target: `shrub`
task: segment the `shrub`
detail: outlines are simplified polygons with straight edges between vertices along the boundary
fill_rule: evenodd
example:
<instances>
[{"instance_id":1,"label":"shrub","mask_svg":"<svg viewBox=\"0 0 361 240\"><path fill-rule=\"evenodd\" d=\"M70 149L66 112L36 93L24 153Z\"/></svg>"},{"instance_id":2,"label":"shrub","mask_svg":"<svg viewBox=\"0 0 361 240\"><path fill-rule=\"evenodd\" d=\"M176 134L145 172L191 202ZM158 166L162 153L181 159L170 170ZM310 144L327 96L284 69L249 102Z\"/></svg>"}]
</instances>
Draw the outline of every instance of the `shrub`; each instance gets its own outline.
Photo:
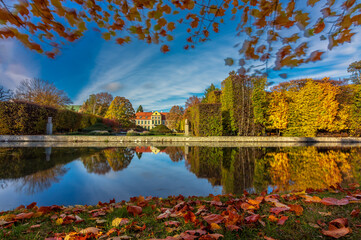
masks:
<instances>
[{"instance_id":1,"label":"shrub","mask_svg":"<svg viewBox=\"0 0 361 240\"><path fill-rule=\"evenodd\" d=\"M170 133L172 133L172 130L171 130L167 127L164 125L159 125L154 128L150 130L150 134L151 133L159 135Z\"/></svg>"},{"instance_id":2,"label":"shrub","mask_svg":"<svg viewBox=\"0 0 361 240\"><path fill-rule=\"evenodd\" d=\"M78 131L83 128L87 128L98 122L99 123L103 122L102 118L92 115L78 113L68 110L62 110L49 107L39 106L39 105L22 102L0 102L0 134L5 135L26 135L45 134L48 117L53 117L53 128L54 132L71 132ZM112 121L110 120L104 122L112 123Z\"/></svg>"}]
</instances>

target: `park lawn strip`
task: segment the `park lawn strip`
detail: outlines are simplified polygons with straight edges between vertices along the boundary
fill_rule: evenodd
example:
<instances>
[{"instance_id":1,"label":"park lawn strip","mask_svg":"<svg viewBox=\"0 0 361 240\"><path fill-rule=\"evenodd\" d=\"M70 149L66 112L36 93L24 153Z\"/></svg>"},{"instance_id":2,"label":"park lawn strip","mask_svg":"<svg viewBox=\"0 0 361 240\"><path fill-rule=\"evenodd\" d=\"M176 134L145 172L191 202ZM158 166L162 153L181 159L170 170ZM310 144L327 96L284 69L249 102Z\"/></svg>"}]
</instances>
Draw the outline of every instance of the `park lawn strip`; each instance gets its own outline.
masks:
<instances>
[{"instance_id":1,"label":"park lawn strip","mask_svg":"<svg viewBox=\"0 0 361 240\"><path fill-rule=\"evenodd\" d=\"M303 192L283 194L268 194L264 192L258 195L245 193L239 196L225 195L202 197L189 197L177 196L164 199L156 197L133 197L128 202L124 201L117 203L113 200L107 203L100 202L95 206L78 205L65 207L61 206L39 207L34 203L27 206L21 206L12 211L0 212L0 239L46 239L50 240L91 239L110 239L114 240L123 239L232 239L331 239L335 238L350 239L360 239L361 233L361 191L359 185L355 184L348 188L337 187L326 190L310 190Z\"/></svg>"}]
</instances>

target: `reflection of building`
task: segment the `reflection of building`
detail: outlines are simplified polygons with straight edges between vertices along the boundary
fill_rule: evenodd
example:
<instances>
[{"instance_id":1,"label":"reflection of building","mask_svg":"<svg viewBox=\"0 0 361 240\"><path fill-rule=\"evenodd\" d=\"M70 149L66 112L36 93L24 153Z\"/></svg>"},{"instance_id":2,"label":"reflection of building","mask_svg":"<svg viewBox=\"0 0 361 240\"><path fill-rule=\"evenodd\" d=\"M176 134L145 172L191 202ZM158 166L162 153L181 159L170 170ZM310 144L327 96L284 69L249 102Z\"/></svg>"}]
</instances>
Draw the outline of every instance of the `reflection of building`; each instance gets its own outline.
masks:
<instances>
[{"instance_id":1,"label":"reflection of building","mask_svg":"<svg viewBox=\"0 0 361 240\"><path fill-rule=\"evenodd\" d=\"M155 154L158 154L160 152L165 152L165 149L161 150L155 147L149 146L151 147L136 147L136 149L135 149L137 153L151 152Z\"/></svg>"},{"instance_id":2,"label":"reflection of building","mask_svg":"<svg viewBox=\"0 0 361 240\"><path fill-rule=\"evenodd\" d=\"M167 114L169 113L165 113L156 111L154 112L140 112L136 113L135 124L149 130L157 126L158 125L162 125L160 124L166 125L167 118Z\"/></svg>"}]
</instances>

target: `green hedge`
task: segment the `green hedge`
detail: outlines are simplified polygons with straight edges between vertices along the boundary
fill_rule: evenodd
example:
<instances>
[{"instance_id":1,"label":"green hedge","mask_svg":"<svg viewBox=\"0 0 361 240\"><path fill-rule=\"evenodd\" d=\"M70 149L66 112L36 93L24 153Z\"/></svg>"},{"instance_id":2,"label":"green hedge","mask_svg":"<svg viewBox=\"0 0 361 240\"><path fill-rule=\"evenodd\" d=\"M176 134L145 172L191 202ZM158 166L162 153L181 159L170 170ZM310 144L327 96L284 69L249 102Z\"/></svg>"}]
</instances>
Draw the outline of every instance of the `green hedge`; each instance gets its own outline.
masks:
<instances>
[{"instance_id":1,"label":"green hedge","mask_svg":"<svg viewBox=\"0 0 361 240\"><path fill-rule=\"evenodd\" d=\"M221 104L209 104L201 103L194 107L192 111L192 127L194 135L199 136L222 136L222 121L221 108Z\"/></svg>"},{"instance_id":2,"label":"green hedge","mask_svg":"<svg viewBox=\"0 0 361 240\"><path fill-rule=\"evenodd\" d=\"M101 119L103 118L92 115L78 113L68 110L62 110L21 102L0 102L0 135L27 135L46 134L46 126L48 117L53 117L53 132L71 132L78 131L81 129L86 128L98 122L103 122L109 126L114 127L115 123L107 124L112 121Z\"/></svg>"}]
</instances>

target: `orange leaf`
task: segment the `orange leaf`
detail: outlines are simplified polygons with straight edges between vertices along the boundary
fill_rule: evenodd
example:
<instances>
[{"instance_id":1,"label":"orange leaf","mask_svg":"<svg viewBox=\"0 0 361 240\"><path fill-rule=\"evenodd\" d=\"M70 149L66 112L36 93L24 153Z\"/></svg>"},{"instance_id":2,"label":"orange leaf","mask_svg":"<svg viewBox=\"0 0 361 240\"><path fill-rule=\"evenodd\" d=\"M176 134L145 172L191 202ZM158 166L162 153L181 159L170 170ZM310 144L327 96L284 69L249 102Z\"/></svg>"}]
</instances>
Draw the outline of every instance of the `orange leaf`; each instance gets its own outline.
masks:
<instances>
[{"instance_id":1,"label":"orange leaf","mask_svg":"<svg viewBox=\"0 0 361 240\"><path fill-rule=\"evenodd\" d=\"M303 210L302 206L298 205L294 205L290 204L291 205L287 205L290 207L290 211L291 211L295 212L297 216L299 216L303 214Z\"/></svg>"},{"instance_id":2,"label":"orange leaf","mask_svg":"<svg viewBox=\"0 0 361 240\"><path fill-rule=\"evenodd\" d=\"M186 223L191 222L195 223L196 221L196 217L194 213L190 211L189 211L183 215L185 222Z\"/></svg>"},{"instance_id":3,"label":"orange leaf","mask_svg":"<svg viewBox=\"0 0 361 240\"><path fill-rule=\"evenodd\" d=\"M325 24L323 20L320 20L315 26L314 33L317 34L323 31L325 27Z\"/></svg>"},{"instance_id":4,"label":"orange leaf","mask_svg":"<svg viewBox=\"0 0 361 240\"><path fill-rule=\"evenodd\" d=\"M278 218L273 215L270 215L268 219L272 222L277 222L278 220Z\"/></svg>"}]
</instances>

